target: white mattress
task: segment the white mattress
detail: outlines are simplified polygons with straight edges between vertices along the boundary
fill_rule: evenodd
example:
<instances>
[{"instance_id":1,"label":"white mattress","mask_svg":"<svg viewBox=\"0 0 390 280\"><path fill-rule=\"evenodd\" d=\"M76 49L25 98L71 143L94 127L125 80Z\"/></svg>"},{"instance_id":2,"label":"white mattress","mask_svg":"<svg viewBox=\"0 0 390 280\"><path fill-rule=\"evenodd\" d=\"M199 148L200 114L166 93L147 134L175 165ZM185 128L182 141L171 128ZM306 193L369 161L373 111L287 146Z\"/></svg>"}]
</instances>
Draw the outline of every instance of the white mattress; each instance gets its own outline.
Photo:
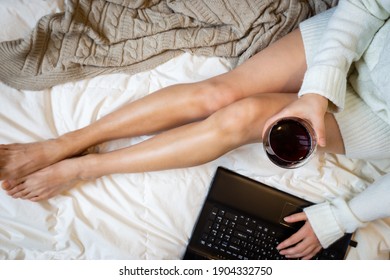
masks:
<instances>
[{"instance_id":1,"label":"white mattress","mask_svg":"<svg viewBox=\"0 0 390 280\"><path fill-rule=\"evenodd\" d=\"M261 144L242 147L210 163L197 167L150 173L111 175L84 184L66 193L44 202L35 203L10 197L0 189L0 259L179 259L183 254L194 224L216 167L221 165L280 189L316 202L339 195L352 196L365 188L376 178L390 171L390 160L370 162L359 161L329 154L317 155L307 166L294 170L284 170L272 165L264 154ZM19 91L0 83L0 143L27 142L44 140L87 125L125 103L136 99L162 87L175 83L199 80L228 70L229 66L223 59L200 57L184 54L150 71L131 76L124 74L106 75L87 80L61 85L39 92ZM63 10L63 0L50 1L38 0L1 0L0 5L0 41L20 38L28 33L40 17L48 13ZM390 219L373 222L357 231L354 238L359 244L357 248L351 248L348 259L389 259L390 243ZM99 146L104 151L132 144L145 139L141 137L115 141Z\"/></svg>"}]
</instances>

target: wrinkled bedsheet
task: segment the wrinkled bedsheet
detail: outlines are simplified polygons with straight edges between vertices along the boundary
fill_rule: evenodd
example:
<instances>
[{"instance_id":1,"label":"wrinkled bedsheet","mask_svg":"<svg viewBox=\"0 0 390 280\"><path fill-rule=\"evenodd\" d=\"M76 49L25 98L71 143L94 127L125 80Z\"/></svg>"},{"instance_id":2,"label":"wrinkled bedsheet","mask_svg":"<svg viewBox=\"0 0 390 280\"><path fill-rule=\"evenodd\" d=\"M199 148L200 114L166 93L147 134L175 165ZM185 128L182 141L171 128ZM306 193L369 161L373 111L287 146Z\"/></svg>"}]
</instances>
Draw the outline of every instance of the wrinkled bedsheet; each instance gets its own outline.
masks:
<instances>
[{"instance_id":1,"label":"wrinkled bedsheet","mask_svg":"<svg viewBox=\"0 0 390 280\"><path fill-rule=\"evenodd\" d=\"M115 174L82 184L68 192L44 202L35 203L9 197L0 189L0 259L179 259L184 252L198 214L217 166L223 166L282 190L315 202L341 195L349 197L363 190L374 180L390 170L390 160L372 161L351 160L345 157L328 154L318 154L304 167L294 170L285 170L272 165L266 157L261 144L253 144L239 148L212 162L201 166L166 171L134 174ZM139 98L162 87L176 83L200 80L229 70L230 66L224 59L202 57L183 54L152 70L134 75L118 74L106 75L78 82L68 83L38 92L16 90L0 83L0 143L27 142L45 140L87 125L114 110L123 104ZM0 41L11 40L25 36L42 15L63 10L63 1L24 0L1 0L0 5ZM354 238L358 243L358 248L350 248L348 259L389 259L390 243L390 219L376 221L357 231ZM103 152L133 144L143 140L150 136L123 139L103 144L97 148Z\"/></svg>"}]
</instances>

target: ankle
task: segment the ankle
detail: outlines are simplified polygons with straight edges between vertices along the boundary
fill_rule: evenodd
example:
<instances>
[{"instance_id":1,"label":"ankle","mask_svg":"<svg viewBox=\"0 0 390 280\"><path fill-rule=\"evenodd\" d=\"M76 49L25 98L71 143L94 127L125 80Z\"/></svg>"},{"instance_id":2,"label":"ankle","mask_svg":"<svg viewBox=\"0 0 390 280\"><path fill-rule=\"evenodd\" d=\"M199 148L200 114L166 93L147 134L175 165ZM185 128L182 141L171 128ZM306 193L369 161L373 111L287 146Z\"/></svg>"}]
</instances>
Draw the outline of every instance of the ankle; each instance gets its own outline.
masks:
<instances>
[{"instance_id":1,"label":"ankle","mask_svg":"<svg viewBox=\"0 0 390 280\"><path fill-rule=\"evenodd\" d=\"M74 131L65 134L57 138L56 140L67 152L70 156L74 156L83 154L85 151L89 149L92 145L87 144L83 138L78 134L78 131Z\"/></svg>"},{"instance_id":2,"label":"ankle","mask_svg":"<svg viewBox=\"0 0 390 280\"><path fill-rule=\"evenodd\" d=\"M77 177L81 180L88 181L93 180L102 176L106 174L101 173L98 157L98 155L94 154L90 154L77 158L76 166L77 164L78 172Z\"/></svg>"}]
</instances>

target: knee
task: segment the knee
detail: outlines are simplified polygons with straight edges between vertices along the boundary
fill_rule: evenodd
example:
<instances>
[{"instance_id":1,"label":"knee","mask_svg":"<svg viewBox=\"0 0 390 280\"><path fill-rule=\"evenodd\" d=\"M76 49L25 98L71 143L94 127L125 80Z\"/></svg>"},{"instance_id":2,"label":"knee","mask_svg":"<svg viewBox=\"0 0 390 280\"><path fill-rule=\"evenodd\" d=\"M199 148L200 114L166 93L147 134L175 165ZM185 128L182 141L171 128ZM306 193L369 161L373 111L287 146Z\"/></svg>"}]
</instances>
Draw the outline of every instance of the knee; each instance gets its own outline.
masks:
<instances>
[{"instance_id":1,"label":"knee","mask_svg":"<svg viewBox=\"0 0 390 280\"><path fill-rule=\"evenodd\" d=\"M216 79L211 79L201 83L199 83L197 90L193 92L194 98L198 101L205 112L210 115L211 114L226 106L231 104L236 101L240 98L240 90L234 87Z\"/></svg>"},{"instance_id":2,"label":"knee","mask_svg":"<svg viewBox=\"0 0 390 280\"><path fill-rule=\"evenodd\" d=\"M221 137L228 137L232 140L242 142L242 143L255 141L258 137L259 141L260 139L262 131L262 123L264 123L266 114L266 109L263 103L256 98L249 97L238 101L234 105L221 112L223 113L215 115L217 124L216 126Z\"/></svg>"}]
</instances>

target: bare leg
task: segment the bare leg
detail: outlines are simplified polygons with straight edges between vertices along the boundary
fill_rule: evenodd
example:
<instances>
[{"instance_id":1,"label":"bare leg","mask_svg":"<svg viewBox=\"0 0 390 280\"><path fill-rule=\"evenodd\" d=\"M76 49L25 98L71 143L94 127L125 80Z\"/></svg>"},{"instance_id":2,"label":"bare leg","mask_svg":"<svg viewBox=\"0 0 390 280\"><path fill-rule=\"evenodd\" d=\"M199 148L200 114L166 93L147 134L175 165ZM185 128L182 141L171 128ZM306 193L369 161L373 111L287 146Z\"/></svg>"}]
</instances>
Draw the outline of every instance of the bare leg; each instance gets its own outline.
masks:
<instances>
[{"instance_id":1,"label":"bare leg","mask_svg":"<svg viewBox=\"0 0 390 280\"><path fill-rule=\"evenodd\" d=\"M16 198L30 199L36 201L49 198L71 187L78 180L86 180L114 173L128 173L152 171L193 166L208 162L242 145L261 141L261 134L264 123L269 117L294 100L296 96L289 94L265 94L246 98L218 111L205 120L189 124L167 131L139 144L126 148L103 154L93 154L82 157L65 160L13 182L8 193ZM329 135L333 135L329 138L327 149L334 151L342 149L343 145L340 135L332 115L327 115L326 120Z\"/></svg>"},{"instance_id":2,"label":"bare leg","mask_svg":"<svg viewBox=\"0 0 390 280\"><path fill-rule=\"evenodd\" d=\"M168 129L197 120L205 118L216 111L238 100L258 93L277 92L296 92L299 88L306 67L303 46L299 30L296 30L256 55L240 66L228 73L198 83L177 85L165 88L147 97L126 105L85 128L63 135L57 139L38 143L24 144L0 145L0 180L19 178L66 158L77 155L92 146L113 139L148 134Z\"/></svg>"}]
</instances>

